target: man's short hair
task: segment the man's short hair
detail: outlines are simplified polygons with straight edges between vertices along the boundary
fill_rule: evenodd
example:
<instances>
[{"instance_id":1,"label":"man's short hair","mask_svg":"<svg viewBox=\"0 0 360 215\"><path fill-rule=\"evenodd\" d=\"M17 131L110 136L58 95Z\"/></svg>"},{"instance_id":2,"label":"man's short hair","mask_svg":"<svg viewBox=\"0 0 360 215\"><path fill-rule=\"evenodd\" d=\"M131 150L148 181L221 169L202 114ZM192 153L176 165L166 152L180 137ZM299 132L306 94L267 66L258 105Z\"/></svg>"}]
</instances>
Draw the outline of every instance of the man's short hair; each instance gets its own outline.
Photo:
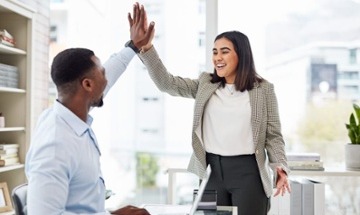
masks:
<instances>
[{"instance_id":1,"label":"man's short hair","mask_svg":"<svg viewBox=\"0 0 360 215\"><path fill-rule=\"evenodd\" d=\"M85 48L69 48L57 54L53 60L51 68L51 77L56 86L59 87L65 84L72 82L81 78L88 72L89 72L91 68L95 66L95 64L91 58L91 57L95 55L93 51Z\"/></svg>"}]
</instances>

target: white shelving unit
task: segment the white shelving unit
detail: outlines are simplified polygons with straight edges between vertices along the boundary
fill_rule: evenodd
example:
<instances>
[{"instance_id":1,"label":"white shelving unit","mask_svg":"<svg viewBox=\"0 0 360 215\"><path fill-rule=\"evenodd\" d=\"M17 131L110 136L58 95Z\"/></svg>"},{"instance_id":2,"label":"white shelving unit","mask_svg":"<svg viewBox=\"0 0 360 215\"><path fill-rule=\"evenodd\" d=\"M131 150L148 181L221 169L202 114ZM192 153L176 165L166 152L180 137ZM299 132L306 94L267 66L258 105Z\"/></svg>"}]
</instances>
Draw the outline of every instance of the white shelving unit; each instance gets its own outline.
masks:
<instances>
[{"instance_id":1,"label":"white shelving unit","mask_svg":"<svg viewBox=\"0 0 360 215\"><path fill-rule=\"evenodd\" d=\"M2 112L5 118L5 128L0 128L0 143L20 143L19 154L21 164L2 167L0 167L0 182L6 182L10 193L15 186L26 182L26 177L24 171L24 164L26 152L28 149L30 141L31 123L31 102L32 100L31 91L33 59L33 26L35 15L35 11L17 0L0 0L0 29L6 29L14 38L16 42L15 47L11 47L0 44L0 63L17 67L19 72L18 88L0 87L0 112ZM7 214L14 214L14 212L10 212Z\"/></svg>"}]
</instances>

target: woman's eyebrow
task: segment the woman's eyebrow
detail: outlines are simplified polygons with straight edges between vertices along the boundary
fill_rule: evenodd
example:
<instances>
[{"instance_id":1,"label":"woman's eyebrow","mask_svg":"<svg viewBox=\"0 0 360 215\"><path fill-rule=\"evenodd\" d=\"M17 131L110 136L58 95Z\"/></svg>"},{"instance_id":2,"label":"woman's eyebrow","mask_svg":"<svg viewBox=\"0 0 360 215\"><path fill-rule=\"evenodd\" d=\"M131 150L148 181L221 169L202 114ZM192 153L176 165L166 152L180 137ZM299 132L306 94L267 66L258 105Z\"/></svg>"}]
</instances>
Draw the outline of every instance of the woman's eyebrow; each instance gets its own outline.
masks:
<instances>
[{"instance_id":1,"label":"woman's eyebrow","mask_svg":"<svg viewBox=\"0 0 360 215\"><path fill-rule=\"evenodd\" d=\"M231 49L227 47L224 47L220 48L220 50L229 50ZM211 50L215 51L218 49L214 48Z\"/></svg>"}]
</instances>

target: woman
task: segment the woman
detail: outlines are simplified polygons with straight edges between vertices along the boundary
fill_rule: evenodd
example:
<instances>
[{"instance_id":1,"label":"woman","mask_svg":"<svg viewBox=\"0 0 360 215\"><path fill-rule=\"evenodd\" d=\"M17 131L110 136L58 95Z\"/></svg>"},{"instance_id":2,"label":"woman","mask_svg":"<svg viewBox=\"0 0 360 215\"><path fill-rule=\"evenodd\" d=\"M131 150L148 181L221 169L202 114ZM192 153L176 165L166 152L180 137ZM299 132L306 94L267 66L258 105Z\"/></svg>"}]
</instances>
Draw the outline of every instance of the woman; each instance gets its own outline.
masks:
<instances>
[{"instance_id":1,"label":"woman","mask_svg":"<svg viewBox=\"0 0 360 215\"><path fill-rule=\"evenodd\" d=\"M139 56L148 70L151 78L159 89L174 96L180 96L195 99L195 104L192 135L192 141L193 153L188 167L189 171L197 174L200 178L204 178L207 163L211 165L212 173L206 189L217 190L217 204L227 206L237 206L239 214L260 215L266 215L270 207L270 202L273 186L269 163L274 169L277 190L275 196L291 190L286 175L290 172L286 162L285 145L281 132L280 122L277 103L273 85L259 76L256 72L250 44L246 35L237 31L230 31L220 34L215 38L212 59L214 67L213 73L201 73L198 79L191 79L174 76L167 71L150 41L142 50Z\"/></svg>"}]
</instances>

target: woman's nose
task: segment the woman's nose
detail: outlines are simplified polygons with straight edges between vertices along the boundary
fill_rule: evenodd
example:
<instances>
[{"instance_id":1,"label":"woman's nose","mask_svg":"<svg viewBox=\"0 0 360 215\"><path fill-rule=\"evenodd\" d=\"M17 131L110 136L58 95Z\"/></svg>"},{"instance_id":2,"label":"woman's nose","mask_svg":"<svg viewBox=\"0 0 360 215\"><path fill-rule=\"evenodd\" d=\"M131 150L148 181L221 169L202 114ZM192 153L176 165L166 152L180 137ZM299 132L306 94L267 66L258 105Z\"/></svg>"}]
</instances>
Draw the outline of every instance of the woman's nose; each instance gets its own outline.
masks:
<instances>
[{"instance_id":1,"label":"woman's nose","mask_svg":"<svg viewBox=\"0 0 360 215\"><path fill-rule=\"evenodd\" d=\"M222 60L222 56L219 54L215 55L214 58L215 62Z\"/></svg>"}]
</instances>

